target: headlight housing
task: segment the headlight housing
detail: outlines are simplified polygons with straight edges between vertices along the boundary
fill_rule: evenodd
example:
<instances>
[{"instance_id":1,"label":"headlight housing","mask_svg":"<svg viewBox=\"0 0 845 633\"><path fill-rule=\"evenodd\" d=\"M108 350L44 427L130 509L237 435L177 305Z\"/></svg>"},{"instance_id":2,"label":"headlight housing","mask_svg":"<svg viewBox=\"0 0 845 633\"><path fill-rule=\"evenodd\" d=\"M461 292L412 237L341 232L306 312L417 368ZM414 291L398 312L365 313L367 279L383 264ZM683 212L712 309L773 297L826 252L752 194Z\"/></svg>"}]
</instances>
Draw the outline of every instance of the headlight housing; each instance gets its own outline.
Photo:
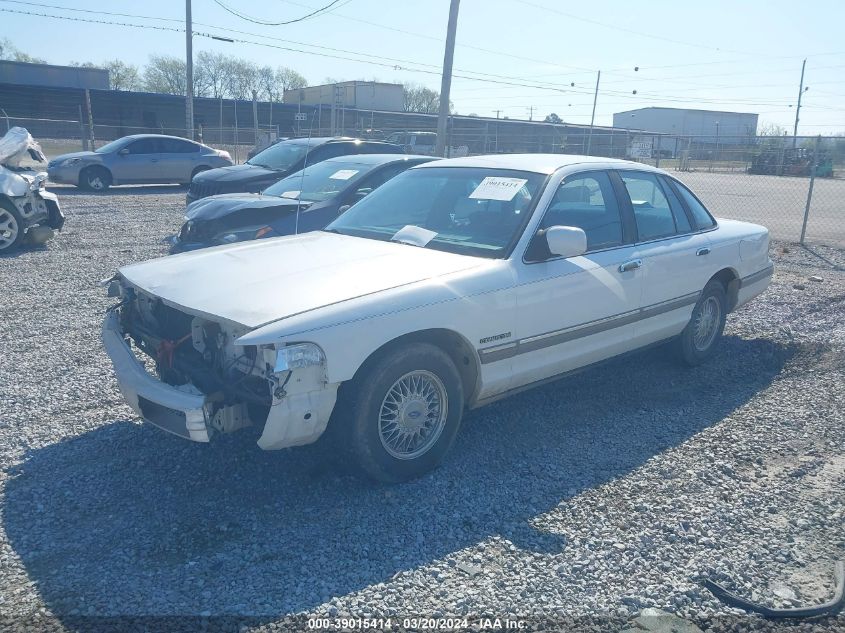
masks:
<instances>
[{"instance_id":1,"label":"headlight housing","mask_svg":"<svg viewBox=\"0 0 845 633\"><path fill-rule=\"evenodd\" d=\"M222 244L226 244L243 241L247 241L272 236L273 231L272 227L264 225L257 225L255 226L245 227L219 234L213 239Z\"/></svg>"},{"instance_id":2,"label":"headlight housing","mask_svg":"<svg viewBox=\"0 0 845 633\"><path fill-rule=\"evenodd\" d=\"M283 347L277 348L275 365L274 369L276 373L291 370L321 365L325 363L325 356L321 348L315 344L311 343L298 343Z\"/></svg>"}]
</instances>

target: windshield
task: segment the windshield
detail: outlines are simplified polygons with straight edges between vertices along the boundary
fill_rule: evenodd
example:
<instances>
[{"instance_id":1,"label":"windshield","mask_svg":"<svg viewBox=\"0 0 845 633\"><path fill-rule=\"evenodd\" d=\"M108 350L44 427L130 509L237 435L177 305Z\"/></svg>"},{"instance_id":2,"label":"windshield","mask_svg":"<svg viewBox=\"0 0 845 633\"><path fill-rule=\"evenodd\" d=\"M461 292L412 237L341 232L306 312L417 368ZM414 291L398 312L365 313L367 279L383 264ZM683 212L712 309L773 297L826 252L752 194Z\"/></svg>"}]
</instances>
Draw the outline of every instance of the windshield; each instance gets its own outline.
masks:
<instances>
[{"instance_id":1,"label":"windshield","mask_svg":"<svg viewBox=\"0 0 845 633\"><path fill-rule=\"evenodd\" d=\"M327 227L329 231L379 240L392 240L445 251L493 258L506 256L512 244L518 237L534 202L540 194L545 176L535 173L501 169L433 167L409 170L395 177L356 204Z\"/></svg>"},{"instance_id":2,"label":"windshield","mask_svg":"<svg viewBox=\"0 0 845 633\"><path fill-rule=\"evenodd\" d=\"M94 150L96 154L97 153L109 153L117 151L127 144L128 139L122 138L108 143L99 148Z\"/></svg>"},{"instance_id":3,"label":"windshield","mask_svg":"<svg viewBox=\"0 0 845 633\"><path fill-rule=\"evenodd\" d=\"M275 170L286 170L292 167L303 158L308 148L305 143L291 143L281 142L267 148L256 155L246 163Z\"/></svg>"},{"instance_id":4,"label":"windshield","mask_svg":"<svg viewBox=\"0 0 845 633\"><path fill-rule=\"evenodd\" d=\"M325 161L311 166L283 179L265 190L265 194L278 196L310 202L319 202L327 200L333 197L350 185L360 180L372 166L348 161Z\"/></svg>"}]
</instances>

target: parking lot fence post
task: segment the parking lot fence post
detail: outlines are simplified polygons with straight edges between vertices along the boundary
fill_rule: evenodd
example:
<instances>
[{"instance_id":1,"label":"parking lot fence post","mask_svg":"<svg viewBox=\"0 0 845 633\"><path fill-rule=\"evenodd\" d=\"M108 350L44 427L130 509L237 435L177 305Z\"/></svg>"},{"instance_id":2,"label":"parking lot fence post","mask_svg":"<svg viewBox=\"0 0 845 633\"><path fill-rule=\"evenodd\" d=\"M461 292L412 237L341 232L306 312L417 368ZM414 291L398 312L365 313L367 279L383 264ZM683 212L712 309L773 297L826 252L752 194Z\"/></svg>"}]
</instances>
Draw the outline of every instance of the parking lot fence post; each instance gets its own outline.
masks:
<instances>
[{"instance_id":1,"label":"parking lot fence post","mask_svg":"<svg viewBox=\"0 0 845 633\"><path fill-rule=\"evenodd\" d=\"M86 133L82 109L81 105L78 106L78 111L80 130L80 136L82 148L83 151L88 151L88 141Z\"/></svg>"},{"instance_id":2,"label":"parking lot fence post","mask_svg":"<svg viewBox=\"0 0 845 633\"><path fill-rule=\"evenodd\" d=\"M814 186L815 177L818 165L818 153L820 136L817 136L814 141L813 152L813 158L810 170L810 177L802 227L800 238L800 243L804 244L810 209Z\"/></svg>"}]
</instances>

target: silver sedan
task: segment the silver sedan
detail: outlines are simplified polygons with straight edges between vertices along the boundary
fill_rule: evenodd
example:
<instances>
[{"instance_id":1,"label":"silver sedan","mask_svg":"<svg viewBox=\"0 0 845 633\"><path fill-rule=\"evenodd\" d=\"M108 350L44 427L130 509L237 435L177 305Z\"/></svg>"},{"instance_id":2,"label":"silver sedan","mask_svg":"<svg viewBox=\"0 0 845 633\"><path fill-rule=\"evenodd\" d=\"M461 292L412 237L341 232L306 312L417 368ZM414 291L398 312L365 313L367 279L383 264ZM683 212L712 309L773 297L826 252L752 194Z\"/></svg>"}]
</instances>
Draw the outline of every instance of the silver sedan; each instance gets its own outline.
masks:
<instances>
[{"instance_id":1,"label":"silver sedan","mask_svg":"<svg viewBox=\"0 0 845 633\"><path fill-rule=\"evenodd\" d=\"M229 152L219 150L182 138L164 135L142 134L124 137L111 142L93 151L76 152L62 155L51 160L48 165L48 173L50 182L70 184L93 191L103 191L112 185L133 184L160 184L173 183L188 184L196 174L209 169L233 165Z\"/></svg>"}]
</instances>

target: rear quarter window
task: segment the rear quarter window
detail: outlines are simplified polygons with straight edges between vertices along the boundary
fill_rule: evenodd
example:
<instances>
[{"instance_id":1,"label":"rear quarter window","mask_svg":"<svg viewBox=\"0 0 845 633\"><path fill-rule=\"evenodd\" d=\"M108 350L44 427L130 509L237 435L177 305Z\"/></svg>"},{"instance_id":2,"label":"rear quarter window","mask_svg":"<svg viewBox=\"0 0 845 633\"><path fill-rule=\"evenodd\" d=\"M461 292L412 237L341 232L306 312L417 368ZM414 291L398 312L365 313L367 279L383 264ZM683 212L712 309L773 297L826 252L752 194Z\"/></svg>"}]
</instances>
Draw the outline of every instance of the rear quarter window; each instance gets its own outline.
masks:
<instances>
[{"instance_id":1,"label":"rear quarter window","mask_svg":"<svg viewBox=\"0 0 845 633\"><path fill-rule=\"evenodd\" d=\"M672 181L673 185L690 210L696 225L696 229L703 229L712 228L716 223L713 217L693 193L685 186L677 181Z\"/></svg>"}]
</instances>

